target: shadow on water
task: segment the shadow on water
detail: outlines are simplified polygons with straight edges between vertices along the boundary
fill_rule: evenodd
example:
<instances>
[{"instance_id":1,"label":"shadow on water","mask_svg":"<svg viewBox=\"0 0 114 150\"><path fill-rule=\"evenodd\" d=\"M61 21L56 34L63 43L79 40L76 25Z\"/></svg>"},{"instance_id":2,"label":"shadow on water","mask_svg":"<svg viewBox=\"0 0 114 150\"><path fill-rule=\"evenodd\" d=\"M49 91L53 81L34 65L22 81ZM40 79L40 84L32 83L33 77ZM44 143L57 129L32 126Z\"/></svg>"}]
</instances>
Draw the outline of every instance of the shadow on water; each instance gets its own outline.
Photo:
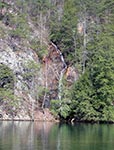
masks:
<instances>
[{"instance_id":1,"label":"shadow on water","mask_svg":"<svg viewBox=\"0 0 114 150\"><path fill-rule=\"evenodd\" d=\"M16 121L18 122L0 122L0 150L112 150L114 147L114 143L113 139L114 135L114 125L112 124L78 124L71 126L72 125L62 124L57 124L50 122L20 122Z\"/></svg>"}]
</instances>

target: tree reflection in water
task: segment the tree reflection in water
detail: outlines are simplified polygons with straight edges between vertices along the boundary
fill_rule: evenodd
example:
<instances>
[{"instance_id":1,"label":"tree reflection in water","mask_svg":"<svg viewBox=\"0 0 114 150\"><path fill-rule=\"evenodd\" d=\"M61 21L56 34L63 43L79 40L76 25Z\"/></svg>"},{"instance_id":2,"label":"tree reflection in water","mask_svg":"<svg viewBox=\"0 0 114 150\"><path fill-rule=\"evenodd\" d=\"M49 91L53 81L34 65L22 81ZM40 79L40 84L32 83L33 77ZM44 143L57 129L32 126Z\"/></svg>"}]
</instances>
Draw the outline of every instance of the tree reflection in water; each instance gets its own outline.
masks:
<instances>
[{"instance_id":1,"label":"tree reflection in water","mask_svg":"<svg viewBox=\"0 0 114 150\"><path fill-rule=\"evenodd\" d=\"M3 150L31 150L40 149L44 150L48 149L49 145L48 146L49 140L49 134L51 129L54 124L55 123L49 122L22 122L14 121L16 122L11 122L3 121L5 122L0 122L0 149L2 146Z\"/></svg>"},{"instance_id":2,"label":"tree reflection in water","mask_svg":"<svg viewBox=\"0 0 114 150\"><path fill-rule=\"evenodd\" d=\"M57 124L50 122L22 122L14 121L16 122L11 122L3 121L5 122L0 122L0 150L97 150L105 150L110 149L108 150L113 150L114 146L113 138L114 136L114 125L102 124L104 125L96 124L93 125L89 124L77 124L73 126L72 125L62 124Z\"/></svg>"}]
</instances>

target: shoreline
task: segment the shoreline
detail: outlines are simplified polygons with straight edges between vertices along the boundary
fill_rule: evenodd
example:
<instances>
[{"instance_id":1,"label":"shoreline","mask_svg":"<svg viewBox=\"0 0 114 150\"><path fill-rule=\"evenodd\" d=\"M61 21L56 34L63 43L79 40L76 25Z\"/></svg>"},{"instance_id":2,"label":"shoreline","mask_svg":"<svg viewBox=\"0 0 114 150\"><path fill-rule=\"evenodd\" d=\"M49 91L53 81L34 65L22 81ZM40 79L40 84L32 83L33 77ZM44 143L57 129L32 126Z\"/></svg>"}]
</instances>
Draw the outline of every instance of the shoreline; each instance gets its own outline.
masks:
<instances>
[{"instance_id":1,"label":"shoreline","mask_svg":"<svg viewBox=\"0 0 114 150\"><path fill-rule=\"evenodd\" d=\"M34 119L0 119L1 122L18 122L16 121L21 122L48 122L57 123L64 124L64 123L73 125L78 124L114 124L114 121L74 121L74 122L63 120L62 121L59 119L47 120L41 119L43 120L39 119L41 120L36 119L32 120Z\"/></svg>"}]
</instances>

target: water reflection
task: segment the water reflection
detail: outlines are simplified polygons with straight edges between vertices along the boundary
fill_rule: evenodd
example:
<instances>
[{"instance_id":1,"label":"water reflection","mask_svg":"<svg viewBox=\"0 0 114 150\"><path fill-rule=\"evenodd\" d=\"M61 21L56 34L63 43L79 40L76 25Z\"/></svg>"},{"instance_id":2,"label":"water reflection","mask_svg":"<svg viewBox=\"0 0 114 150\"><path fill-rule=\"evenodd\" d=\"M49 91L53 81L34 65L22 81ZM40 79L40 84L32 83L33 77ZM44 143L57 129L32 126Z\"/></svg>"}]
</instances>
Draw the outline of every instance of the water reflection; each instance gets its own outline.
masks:
<instances>
[{"instance_id":1,"label":"water reflection","mask_svg":"<svg viewBox=\"0 0 114 150\"><path fill-rule=\"evenodd\" d=\"M34 122L36 123L30 122L0 122L0 150L32 150L39 149L46 150L46 149L48 146L48 142L50 130L53 125L53 123L45 122Z\"/></svg>"},{"instance_id":2,"label":"water reflection","mask_svg":"<svg viewBox=\"0 0 114 150\"><path fill-rule=\"evenodd\" d=\"M64 124L55 124L51 122L0 122L0 150L97 150L112 150L114 146L113 138L114 136L114 125L96 125L98 124L93 125L87 124L77 124L73 126Z\"/></svg>"}]
</instances>

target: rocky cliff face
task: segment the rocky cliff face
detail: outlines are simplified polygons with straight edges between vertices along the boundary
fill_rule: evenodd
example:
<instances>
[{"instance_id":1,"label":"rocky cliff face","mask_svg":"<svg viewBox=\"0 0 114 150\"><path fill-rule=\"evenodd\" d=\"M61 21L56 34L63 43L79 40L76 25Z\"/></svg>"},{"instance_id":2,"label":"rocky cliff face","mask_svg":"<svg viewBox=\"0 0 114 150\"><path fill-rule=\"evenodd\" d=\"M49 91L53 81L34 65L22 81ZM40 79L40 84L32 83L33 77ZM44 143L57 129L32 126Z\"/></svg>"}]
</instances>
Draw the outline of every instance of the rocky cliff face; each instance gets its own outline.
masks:
<instances>
[{"instance_id":1,"label":"rocky cliff face","mask_svg":"<svg viewBox=\"0 0 114 150\"><path fill-rule=\"evenodd\" d=\"M13 73L14 91L14 95L16 95L17 99L21 100L19 101L17 101L19 110L21 107L24 111L26 109L22 108L23 104L22 99L23 101L23 92L26 93L27 93L28 89L26 81L27 82L29 81L25 80L24 79L24 75L26 71L26 66L27 62L34 61L32 62L38 63L38 58L34 51L29 48L22 47L18 44L16 45L19 46L20 46L17 50L15 50L12 48L12 44L15 44L15 42L13 42L8 39L1 39L0 42L0 64L6 65L9 69L11 69ZM4 118L4 116L6 112L2 102L1 110ZM5 119L9 119L9 115L8 115L6 116L5 117ZM16 109L15 106L11 108L15 110ZM29 91L33 88L29 86L30 87ZM28 101L31 101L28 99L27 97ZM26 116L25 118L28 116L26 115L24 116ZM29 83L30 85L30 82Z\"/></svg>"},{"instance_id":2,"label":"rocky cliff face","mask_svg":"<svg viewBox=\"0 0 114 150\"><path fill-rule=\"evenodd\" d=\"M62 62L60 56L54 48L48 48L48 54L44 57L42 61L39 61L38 56L33 50L28 47L25 47L21 46L21 42L17 43L17 41L15 42L16 39L9 39L10 37L5 38L7 39L1 39L0 42L0 64L6 65L9 69L11 69L13 73L14 91L14 95L16 96L17 104L17 108L14 107L16 106L12 106L10 111L9 112L5 109L8 105L4 103L6 102L1 103L0 111L1 113L1 118L4 119L12 119L12 118L17 120L20 119L28 120L33 119L35 110L36 110L37 112L40 107L45 108L49 107L51 98L52 99L57 99L58 97L58 92L59 76L64 64ZM12 44L18 46L14 49L13 50Z\"/></svg>"},{"instance_id":3,"label":"rocky cliff face","mask_svg":"<svg viewBox=\"0 0 114 150\"><path fill-rule=\"evenodd\" d=\"M60 77L61 72L64 67L64 63L62 62L60 54L55 48L55 47L49 45L48 50L48 54L43 57L42 61L39 61L38 56L32 49L26 47L22 47L18 44L16 45L21 47L15 50L11 47L11 40L9 43L9 40L5 39L1 39L0 42L0 64L4 64L5 65L12 70L14 77L13 75L14 85L14 95L16 96L17 106L17 107L13 106L9 109L13 109L8 112L5 108L8 106L4 102L2 103L0 108L1 116L2 119L6 119L25 120L38 119L42 119L38 117L39 111L40 108L49 108L51 99L58 99L58 93L59 93L58 89ZM69 75L68 68L66 71L66 76L68 77ZM76 77L75 74L74 77Z\"/></svg>"},{"instance_id":4,"label":"rocky cliff face","mask_svg":"<svg viewBox=\"0 0 114 150\"><path fill-rule=\"evenodd\" d=\"M69 86L72 82L78 78L78 74L75 69L71 67L67 67L63 59L62 53L58 49L52 42L48 45L48 37L47 30L43 28L37 29L30 17L27 18L26 23L23 17L23 14L20 18L19 15L21 15L19 7L17 8L13 0L8 1L6 0L2 3L0 10L0 66L5 66L11 70L12 74L12 78L9 79L14 81L9 81L7 70L4 75L0 77L0 118L6 120L34 120L34 119L38 120L42 120L42 118L45 120L52 120L54 119L47 108L51 107L50 106L50 101L56 99L60 98L58 96L61 89L60 88L61 83L60 78L62 77L61 72L64 70L63 74L66 78ZM11 83L13 83L12 91L9 97L7 89L7 85ZM43 45L45 45L46 53L39 57L39 46L41 51L43 51ZM40 43L37 42L37 45L32 41L37 41L37 37ZM25 35L29 30L29 36ZM37 46L37 52L33 47ZM0 74L2 73L0 69ZM22 25L26 27L22 27ZM42 39L38 38L42 37Z\"/></svg>"}]
</instances>

